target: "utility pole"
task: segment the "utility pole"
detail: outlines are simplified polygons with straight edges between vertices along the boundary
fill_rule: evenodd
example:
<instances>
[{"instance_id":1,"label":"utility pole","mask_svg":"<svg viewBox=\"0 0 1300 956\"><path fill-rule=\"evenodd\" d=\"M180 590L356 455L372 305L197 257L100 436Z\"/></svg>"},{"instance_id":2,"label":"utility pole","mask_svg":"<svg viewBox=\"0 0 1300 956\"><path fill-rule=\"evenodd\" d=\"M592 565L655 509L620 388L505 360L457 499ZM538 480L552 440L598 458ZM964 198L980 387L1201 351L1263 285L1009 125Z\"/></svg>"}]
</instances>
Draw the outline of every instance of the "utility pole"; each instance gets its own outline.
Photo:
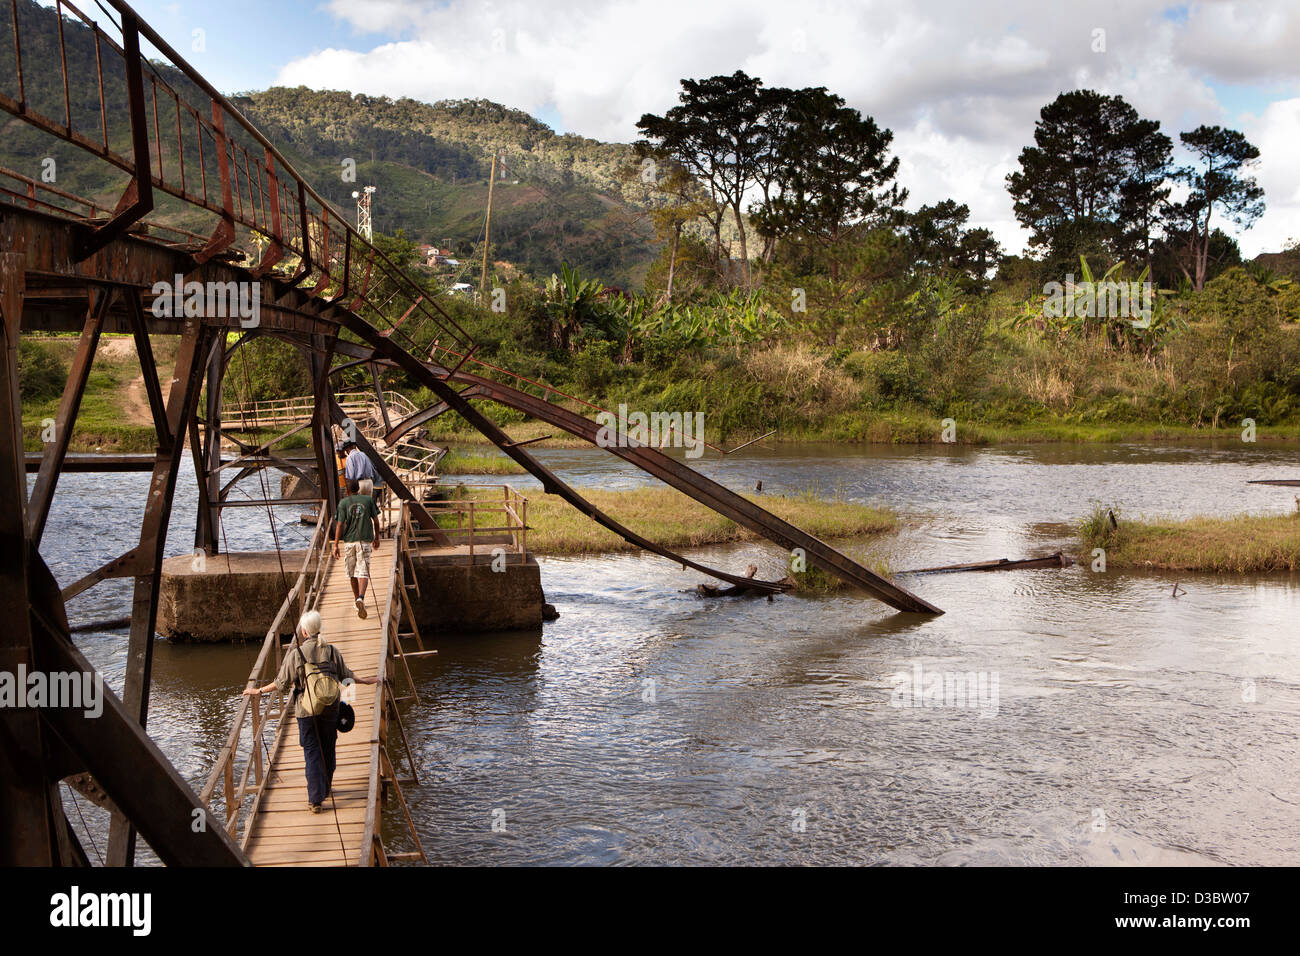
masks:
<instances>
[{"instance_id":1,"label":"utility pole","mask_svg":"<svg viewBox=\"0 0 1300 956\"><path fill-rule=\"evenodd\" d=\"M480 295L486 298L486 283L489 245L490 239L490 227L494 181L497 162L497 154L494 150L490 172L484 240L483 257L480 290Z\"/></svg>"}]
</instances>

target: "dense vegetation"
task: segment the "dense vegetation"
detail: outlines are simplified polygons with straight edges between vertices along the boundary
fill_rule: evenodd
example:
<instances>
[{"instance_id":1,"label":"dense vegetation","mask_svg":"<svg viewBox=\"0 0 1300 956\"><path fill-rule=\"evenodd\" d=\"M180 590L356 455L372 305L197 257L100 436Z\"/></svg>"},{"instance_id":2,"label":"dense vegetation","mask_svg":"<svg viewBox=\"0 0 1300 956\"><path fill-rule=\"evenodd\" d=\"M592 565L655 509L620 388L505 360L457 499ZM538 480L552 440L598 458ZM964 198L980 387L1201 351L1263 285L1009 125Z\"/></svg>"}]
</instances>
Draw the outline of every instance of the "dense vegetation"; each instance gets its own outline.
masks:
<instances>
[{"instance_id":1,"label":"dense vegetation","mask_svg":"<svg viewBox=\"0 0 1300 956\"><path fill-rule=\"evenodd\" d=\"M425 103L298 89L245 94L237 101L340 208L349 207L352 187L376 183L377 240L436 294L450 277L421 271L417 243L449 240L466 257L479 254L489 160L504 159L495 197L490 287L504 290L504 310L490 308L495 297L439 299L481 344L477 357L610 407L704 412L710 442L740 440L776 428L787 438L939 441L941 419L955 420L957 441L1171 435L1224 427L1297 428L1300 418L1300 252L1295 246L1246 265L1220 224L1250 227L1265 200L1249 173L1259 151L1236 131L1206 126L1178 134L1191 162L1174 166L1173 140L1119 97L1072 90L1045 106L1007 186L1018 215L1032 233L1031 256L1007 256L957 197L912 209L898 183L892 133L827 90L773 88L739 73L683 82L678 104L641 118L639 143L617 146L555 133L525 114L483 101ZM232 370L246 398L307 390L300 360L288 347L265 342ZM1051 308L1049 287L1072 277L1159 286L1146 317L1096 311L1091 293L1067 292L1067 309ZM68 26L73 113L95 107L93 43ZM24 0L18 5L28 57L57 56L53 12ZM59 186L113 203L120 185L71 157L59 163ZM33 149L22 128L6 131L0 163L31 171ZM24 359L29 400L50 390L50 364L30 350ZM339 175L347 157L358 163L355 184ZM33 97L37 106L56 116L62 104ZM513 413L492 410L506 424L521 425ZM451 415L438 424L457 435Z\"/></svg>"}]
</instances>

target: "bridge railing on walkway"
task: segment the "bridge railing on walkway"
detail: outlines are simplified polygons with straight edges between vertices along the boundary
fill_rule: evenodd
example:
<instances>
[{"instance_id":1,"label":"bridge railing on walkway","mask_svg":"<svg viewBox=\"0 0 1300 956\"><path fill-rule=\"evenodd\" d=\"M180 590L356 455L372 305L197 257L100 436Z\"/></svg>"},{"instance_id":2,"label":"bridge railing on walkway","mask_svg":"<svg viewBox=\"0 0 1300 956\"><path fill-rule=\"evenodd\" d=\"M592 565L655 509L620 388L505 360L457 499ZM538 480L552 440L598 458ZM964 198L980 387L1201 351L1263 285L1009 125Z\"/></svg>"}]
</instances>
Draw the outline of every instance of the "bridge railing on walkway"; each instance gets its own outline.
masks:
<instances>
[{"instance_id":1,"label":"bridge railing on walkway","mask_svg":"<svg viewBox=\"0 0 1300 956\"><path fill-rule=\"evenodd\" d=\"M418 497L436 482L437 465L447 449L417 442L413 436L404 435L390 446L381 443L384 432L383 408L374 394L355 392L335 393L335 400L346 415L356 423L362 434L376 446L385 462L400 475L404 483ZM310 422L315 406L311 395L287 398L225 404L222 410L223 423L237 421L246 429L282 428ZM383 398L391 419L397 421L415 413L415 406L399 392L386 391Z\"/></svg>"},{"instance_id":2,"label":"bridge railing on walkway","mask_svg":"<svg viewBox=\"0 0 1300 956\"><path fill-rule=\"evenodd\" d=\"M414 696L414 684L401 641L404 636L414 637L425 654L407 592L413 524L403 501L392 542L396 550L387 581L375 589L388 596L383 605L374 672L385 677L377 687L369 738L369 775L364 832L355 865L365 866L397 859L423 857L423 853L389 855L379 835L380 780L393 783L409 827L415 832L386 742L388 718L396 713L389 661L398 661ZM260 695L242 696L224 744L199 795L202 805L221 817L222 824L245 851L273 767L285 744L287 732L294 728L291 695L287 692L276 692L264 712ZM273 620L247 679L247 687L258 687L271 682L279 670L286 645L281 642L280 628L287 619L317 606L332 559L329 526L322 513L318 520L311 544L297 578ZM412 632L400 631L404 613ZM411 751L402 729L403 742L408 756ZM272 739L268 745L265 732L273 728Z\"/></svg>"},{"instance_id":3,"label":"bridge railing on walkway","mask_svg":"<svg viewBox=\"0 0 1300 956\"><path fill-rule=\"evenodd\" d=\"M264 749L264 728L269 723L277 723L276 735L283 733L286 722L282 719L288 702L286 693L277 692L264 713L262 697L242 696L226 740L199 795L202 805L212 810L219 791L223 824L232 837L238 839L241 823L265 785L268 759ZM247 686L254 687L270 683L278 672L283 654L280 633L287 619L295 627L296 616L316 606L330 544L329 525L322 502L313 535L298 575L269 627L259 654L250 671ZM242 758L242 769L236 766Z\"/></svg>"},{"instance_id":4,"label":"bridge railing on walkway","mask_svg":"<svg viewBox=\"0 0 1300 956\"><path fill-rule=\"evenodd\" d=\"M510 485L457 484L444 487L451 496L425 505L437 519L442 531L453 547L467 546L471 562L477 553L489 553L508 539L511 549L519 553L527 553L527 514L528 500ZM418 545L427 540L427 534L414 528L411 539Z\"/></svg>"},{"instance_id":5,"label":"bridge railing on walkway","mask_svg":"<svg viewBox=\"0 0 1300 956\"><path fill-rule=\"evenodd\" d=\"M163 229L201 261L238 249L259 275L274 271L309 293L383 324L413 347L408 328L473 349L472 338L395 263L349 224L347 216L314 190L277 149L242 113L122 0L105 0L91 17L67 0L54 0L49 6L9 0L7 15L0 16L0 45L14 69L0 71L0 108L49 136L72 144L103 161L103 171L125 173L121 199L112 213L72 195L38 187L28 176L0 176L7 201L34 205L92 226L81 251L88 255L129 231ZM208 237L166 228L158 213L175 212L175 203L155 201L156 192L212 214L213 228ZM141 54L143 44L152 45L151 59ZM401 313L396 323L385 316Z\"/></svg>"},{"instance_id":6,"label":"bridge railing on walkway","mask_svg":"<svg viewBox=\"0 0 1300 956\"><path fill-rule=\"evenodd\" d=\"M310 396L299 396L283 399L274 399L224 404L222 408L222 424L239 422L241 426L251 429L259 429L299 424L311 421L314 410L314 398ZM348 416L368 416L373 402L357 398L354 393L337 393L334 398Z\"/></svg>"}]
</instances>

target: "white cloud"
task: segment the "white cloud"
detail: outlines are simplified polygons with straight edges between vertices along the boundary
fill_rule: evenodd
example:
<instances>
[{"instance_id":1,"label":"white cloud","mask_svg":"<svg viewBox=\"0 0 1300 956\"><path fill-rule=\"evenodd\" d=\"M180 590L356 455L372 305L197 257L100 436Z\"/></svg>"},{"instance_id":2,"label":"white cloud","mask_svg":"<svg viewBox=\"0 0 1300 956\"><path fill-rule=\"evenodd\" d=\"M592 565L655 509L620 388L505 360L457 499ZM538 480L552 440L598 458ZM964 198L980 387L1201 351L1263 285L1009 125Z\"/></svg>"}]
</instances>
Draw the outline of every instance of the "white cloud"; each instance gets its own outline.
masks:
<instances>
[{"instance_id":1,"label":"white cloud","mask_svg":"<svg viewBox=\"0 0 1300 956\"><path fill-rule=\"evenodd\" d=\"M1278 251L1288 239L1300 239L1300 166L1294 159L1300 152L1300 97L1271 103L1259 119L1248 123L1245 130L1248 139L1260 148L1261 156L1258 167L1254 171L1257 181L1264 189L1268 210L1256 226L1240 240L1245 254L1252 255L1262 251Z\"/></svg>"},{"instance_id":2,"label":"white cloud","mask_svg":"<svg viewBox=\"0 0 1300 956\"><path fill-rule=\"evenodd\" d=\"M906 5L887 0L657 0L653 2L574 0L562 8L516 0L400 3L395 0L330 0L328 11L359 28L401 38L369 50L322 50L283 66L277 83L423 99L486 97L530 112L556 115L566 130L605 140L627 141L636 137L635 122L644 112L662 112L675 104L679 80L743 69L773 85L824 85L895 131L903 181L917 204L951 196L971 206L973 223L988 226L1014 251L1025 239L1012 214L1003 179L1030 138L1039 109L1062 91L1083 86L1124 95L1143 115L1159 119L1170 136L1204 122L1233 122L1215 96L1214 82L1294 84L1300 79L1300 12L1292 2L1198 3L1172 18L1167 0L1115 0L1073 9L1032 0L980 3L943 0ZM1294 193L1296 182L1286 163L1296 144L1295 111L1284 100L1269 106L1248 132L1266 156L1259 177L1268 192L1270 212L1242 241L1245 248L1276 247L1275 237L1300 232L1286 221L1297 206L1274 191ZM1105 52L1094 51L1096 30L1105 30Z\"/></svg>"}]
</instances>

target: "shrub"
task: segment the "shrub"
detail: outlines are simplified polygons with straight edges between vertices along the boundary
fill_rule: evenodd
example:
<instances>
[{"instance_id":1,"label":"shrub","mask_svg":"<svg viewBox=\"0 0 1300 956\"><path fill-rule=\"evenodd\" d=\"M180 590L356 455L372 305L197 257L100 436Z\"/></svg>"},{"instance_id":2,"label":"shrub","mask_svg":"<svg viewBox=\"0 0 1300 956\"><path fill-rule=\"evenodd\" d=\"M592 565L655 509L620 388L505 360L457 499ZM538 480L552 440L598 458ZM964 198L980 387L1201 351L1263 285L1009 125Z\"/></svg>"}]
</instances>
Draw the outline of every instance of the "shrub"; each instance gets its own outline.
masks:
<instances>
[{"instance_id":1,"label":"shrub","mask_svg":"<svg viewBox=\"0 0 1300 956\"><path fill-rule=\"evenodd\" d=\"M19 345L18 365L20 384L20 396L22 400L38 401L60 396L68 376L68 369L47 345L33 340L22 338Z\"/></svg>"}]
</instances>

